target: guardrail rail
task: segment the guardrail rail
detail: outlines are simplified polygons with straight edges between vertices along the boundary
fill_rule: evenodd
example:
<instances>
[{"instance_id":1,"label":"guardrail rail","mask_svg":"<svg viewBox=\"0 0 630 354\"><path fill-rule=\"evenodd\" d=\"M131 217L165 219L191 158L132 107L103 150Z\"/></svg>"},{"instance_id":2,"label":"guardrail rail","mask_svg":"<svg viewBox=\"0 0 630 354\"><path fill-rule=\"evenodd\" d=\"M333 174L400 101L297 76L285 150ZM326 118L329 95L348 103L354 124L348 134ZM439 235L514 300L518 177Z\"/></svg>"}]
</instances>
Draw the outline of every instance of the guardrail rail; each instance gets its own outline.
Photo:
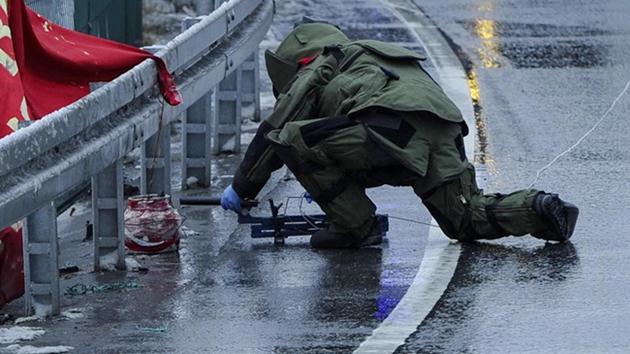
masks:
<instances>
[{"instance_id":1,"label":"guardrail rail","mask_svg":"<svg viewBox=\"0 0 630 354\"><path fill-rule=\"evenodd\" d=\"M183 24L184 31L165 46L148 48L164 59L169 69L174 73L184 103L171 107L162 100L157 87L157 72L153 62L147 60L83 98L0 140L0 229L22 220L24 227L25 305L27 314L47 315L60 313L59 265L56 217L59 198L91 180L92 196L94 257L94 270L100 270L102 261L114 259L118 269L125 269L122 160L132 149L141 148L141 193L170 193L170 125L182 117L183 129L182 187L188 177L195 176L201 184L210 185L210 161L212 154L227 151L239 152L240 144L240 111L243 101L253 102L258 107L258 48L271 24L274 10L273 0L232 0L225 2L215 1L216 7L209 15L186 19Z\"/></svg>"}]
</instances>

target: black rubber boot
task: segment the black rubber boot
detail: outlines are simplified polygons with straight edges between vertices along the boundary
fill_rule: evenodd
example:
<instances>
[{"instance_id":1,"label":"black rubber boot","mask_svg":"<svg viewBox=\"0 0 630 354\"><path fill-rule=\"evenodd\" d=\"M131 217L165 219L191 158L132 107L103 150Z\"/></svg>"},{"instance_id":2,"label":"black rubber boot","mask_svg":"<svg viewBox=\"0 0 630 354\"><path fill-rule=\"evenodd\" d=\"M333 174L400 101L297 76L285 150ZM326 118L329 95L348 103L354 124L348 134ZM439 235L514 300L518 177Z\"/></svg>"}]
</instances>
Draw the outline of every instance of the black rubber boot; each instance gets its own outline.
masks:
<instances>
[{"instance_id":1,"label":"black rubber boot","mask_svg":"<svg viewBox=\"0 0 630 354\"><path fill-rule=\"evenodd\" d=\"M547 230L540 232L532 233L532 236L545 240L563 242L569 240L572 235L578 218L579 210L576 206L570 203L562 201L557 194L541 193L535 198L533 206L535 210L545 221L547 225Z\"/></svg>"},{"instance_id":2,"label":"black rubber boot","mask_svg":"<svg viewBox=\"0 0 630 354\"><path fill-rule=\"evenodd\" d=\"M311 236L310 243L313 248L320 249L358 248L363 247L377 245L381 244L384 236L377 218L374 218L373 224L365 237L359 238L352 234L333 231L326 229L319 230Z\"/></svg>"}]
</instances>

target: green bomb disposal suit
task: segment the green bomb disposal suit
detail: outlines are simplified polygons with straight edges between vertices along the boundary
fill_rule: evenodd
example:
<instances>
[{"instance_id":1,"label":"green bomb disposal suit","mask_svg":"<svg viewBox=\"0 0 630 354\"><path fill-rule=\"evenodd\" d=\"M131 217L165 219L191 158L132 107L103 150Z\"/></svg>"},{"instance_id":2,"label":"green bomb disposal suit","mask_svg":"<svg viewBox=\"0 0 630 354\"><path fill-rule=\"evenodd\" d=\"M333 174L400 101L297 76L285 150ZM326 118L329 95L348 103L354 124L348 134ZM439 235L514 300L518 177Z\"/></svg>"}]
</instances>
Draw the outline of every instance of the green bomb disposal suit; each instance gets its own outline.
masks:
<instances>
[{"instance_id":1,"label":"green bomb disposal suit","mask_svg":"<svg viewBox=\"0 0 630 354\"><path fill-rule=\"evenodd\" d=\"M307 23L298 26L284 39L275 53L266 51L266 63L277 97L274 112L261 124L236 173L232 185L241 198L255 198L273 171L285 164L328 216L332 230L359 239L372 228L376 207L364 192L366 188L387 184L397 186L410 186L422 200L447 236L459 240L492 239L505 236L544 233L547 228L543 218L534 210L533 201L540 191L529 189L507 194L485 194L476 186L474 166L466 160L463 141L468 129L459 110L421 66L422 57L404 48L374 40L351 41L337 27L324 23Z\"/></svg>"}]
</instances>

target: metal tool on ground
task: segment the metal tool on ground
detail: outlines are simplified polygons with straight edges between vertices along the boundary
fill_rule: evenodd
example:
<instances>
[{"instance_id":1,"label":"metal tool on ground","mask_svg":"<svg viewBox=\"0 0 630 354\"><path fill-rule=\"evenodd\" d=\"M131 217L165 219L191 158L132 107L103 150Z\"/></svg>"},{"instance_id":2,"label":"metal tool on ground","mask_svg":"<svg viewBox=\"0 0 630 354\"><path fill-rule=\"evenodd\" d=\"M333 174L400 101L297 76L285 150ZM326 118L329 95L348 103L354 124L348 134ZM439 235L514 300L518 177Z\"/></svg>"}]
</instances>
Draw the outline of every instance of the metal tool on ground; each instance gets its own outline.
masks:
<instances>
[{"instance_id":1,"label":"metal tool on ground","mask_svg":"<svg viewBox=\"0 0 630 354\"><path fill-rule=\"evenodd\" d=\"M285 204L281 203L277 206L271 198L269 200L272 217L260 216L252 216L248 214L239 214L238 221L241 224L251 224L251 238L274 238L274 245L284 245L286 237L295 236L309 236L320 229L327 228L329 225L326 214L319 214L309 215L305 214L297 215L286 215L286 206L283 212L280 211ZM220 205L220 198L212 197L180 197L180 205ZM377 215L381 229L384 234L389 230L389 221L387 215ZM243 208L248 208L259 205L259 201L242 201Z\"/></svg>"},{"instance_id":2,"label":"metal tool on ground","mask_svg":"<svg viewBox=\"0 0 630 354\"><path fill-rule=\"evenodd\" d=\"M193 196L181 196L179 199L179 205L202 205L221 206L221 197ZM256 200L241 200L241 206L244 208L249 208L258 206L259 202Z\"/></svg>"}]
</instances>

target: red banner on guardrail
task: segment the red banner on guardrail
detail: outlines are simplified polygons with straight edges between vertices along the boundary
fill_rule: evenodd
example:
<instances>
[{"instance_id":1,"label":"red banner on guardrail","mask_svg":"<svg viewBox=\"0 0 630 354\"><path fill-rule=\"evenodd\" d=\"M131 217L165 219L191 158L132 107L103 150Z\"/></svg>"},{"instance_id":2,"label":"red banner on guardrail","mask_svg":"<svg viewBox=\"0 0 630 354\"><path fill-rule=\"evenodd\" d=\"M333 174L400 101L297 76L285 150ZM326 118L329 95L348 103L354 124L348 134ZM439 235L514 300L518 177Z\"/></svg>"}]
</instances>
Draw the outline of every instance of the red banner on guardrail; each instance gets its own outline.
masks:
<instances>
[{"instance_id":1,"label":"red banner on guardrail","mask_svg":"<svg viewBox=\"0 0 630 354\"><path fill-rule=\"evenodd\" d=\"M158 76L162 95L169 104L176 105L181 102L181 97L177 90L173 79L162 59L148 52L135 47L69 30L55 24L28 8L22 0L0 0L0 139L18 129L19 121L38 119L81 98L90 92L89 82L110 81L148 58L155 60L158 70ZM21 230L8 229L0 230L0 309L5 302L20 296L24 291L23 278L22 241Z\"/></svg>"},{"instance_id":2,"label":"red banner on guardrail","mask_svg":"<svg viewBox=\"0 0 630 354\"><path fill-rule=\"evenodd\" d=\"M162 94L169 104L176 105L182 101L174 82L162 59L148 52L135 47L73 31L57 25L29 9L22 0L0 0L0 139L17 129L19 121L41 118L47 114L72 103L88 94L90 90L90 82L110 81L148 58L155 60Z\"/></svg>"},{"instance_id":3,"label":"red banner on guardrail","mask_svg":"<svg viewBox=\"0 0 630 354\"><path fill-rule=\"evenodd\" d=\"M21 230L16 230L11 227L0 231L0 309L5 303L20 297L24 291L23 257L22 250L22 237Z\"/></svg>"}]
</instances>

